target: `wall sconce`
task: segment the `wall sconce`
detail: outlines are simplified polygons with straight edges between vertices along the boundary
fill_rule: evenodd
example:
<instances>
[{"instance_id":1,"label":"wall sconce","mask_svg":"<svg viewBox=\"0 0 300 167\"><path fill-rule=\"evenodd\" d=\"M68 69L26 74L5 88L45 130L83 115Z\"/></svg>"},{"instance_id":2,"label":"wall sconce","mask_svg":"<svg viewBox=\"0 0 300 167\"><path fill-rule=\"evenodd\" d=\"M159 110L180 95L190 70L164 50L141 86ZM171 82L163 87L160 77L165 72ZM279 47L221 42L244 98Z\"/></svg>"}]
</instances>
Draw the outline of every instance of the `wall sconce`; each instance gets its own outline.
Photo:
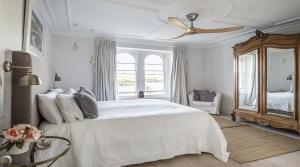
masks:
<instances>
[{"instance_id":1,"label":"wall sconce","mask_svg":"<svg viewBox=\"0 0 300 167\"><path fill-rule=\"evenodd\" d=\"M91 56L89 61L91 65L92 64L96 64L96 60L95 56Z\"/></svg>"},{"instance_id":2,"label":"wall sconce","mask_svg":"<svg viewBox=\"0 0 300 167\"><path fill-rule=\"evenodd\" d=\"M72 48L73 52L77 52L79 49L79 48L76 42L74 42Z\"/></svg>"},{"instance_id":3,"label":"wall sconce","mask_svg":"<svg viewBox=\"0 0 300 167\"><path fill-rule=\"evenodd\" d=\"M7 61L6 60L3 64L3 68L5 72L9 72L13 70L11 69L28 69L27 74L23 76L19 79L19 85L22 86L40 85L41 85L41 80L39 76L32 74L32 68L30 67L16 66L12 65L12 63Z\"/></svg>"}]
</instances>

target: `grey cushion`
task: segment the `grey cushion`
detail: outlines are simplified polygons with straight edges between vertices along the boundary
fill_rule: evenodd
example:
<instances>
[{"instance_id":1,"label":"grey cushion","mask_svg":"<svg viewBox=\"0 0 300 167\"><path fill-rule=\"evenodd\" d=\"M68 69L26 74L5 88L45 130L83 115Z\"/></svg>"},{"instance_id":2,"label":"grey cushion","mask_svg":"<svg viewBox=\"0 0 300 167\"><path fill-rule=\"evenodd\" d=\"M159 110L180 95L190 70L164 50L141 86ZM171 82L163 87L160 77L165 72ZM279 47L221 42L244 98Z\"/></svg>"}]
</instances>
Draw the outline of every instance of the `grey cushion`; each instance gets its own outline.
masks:
<instances>
[{"instance_id":1,"label":"grey cushion","mask_svg":"<svg viewBox=\"0 0 300 167\"><path fill-rule=\"evenodd\" d=\"M88 118L90 119L97 118L98 116L98 112L97 101L90 95L84 91L82 90L81 90L73 95L77 103L81 109L84 116L84 118Z\"/></svg>"},{"instance_id":2,"label":"grey cushion","mask_svg":"<svg viewBox=\"0 0 300 167\"><path fill-rule=\"evenodd\" d=\"M209 90L194 90L194 101L200 101L200 93L203 92L209 92Z\"/></svg>"},{"instance_id":3,"label":"grey cushion","mask_svg":"<svg viewBox=\"0 0 300 167\"><path fill-rule=\"evenodd\" d=\"M213 102L216 95L217 94L213 91L214 92L200 92L200 101L207 102Z\"/></svg>"},{"instance_id":4,"label":"grey cushion","mask_svg":"<svg viewBox=\"0 0 300 167\"><path fill-rule=\"evenodd\" d=\"M96 98L93 92L83 87L82 88L81 86L79 91L83 91L88 94L95 99L96 99Z\"/></svg>"}]
</instances>

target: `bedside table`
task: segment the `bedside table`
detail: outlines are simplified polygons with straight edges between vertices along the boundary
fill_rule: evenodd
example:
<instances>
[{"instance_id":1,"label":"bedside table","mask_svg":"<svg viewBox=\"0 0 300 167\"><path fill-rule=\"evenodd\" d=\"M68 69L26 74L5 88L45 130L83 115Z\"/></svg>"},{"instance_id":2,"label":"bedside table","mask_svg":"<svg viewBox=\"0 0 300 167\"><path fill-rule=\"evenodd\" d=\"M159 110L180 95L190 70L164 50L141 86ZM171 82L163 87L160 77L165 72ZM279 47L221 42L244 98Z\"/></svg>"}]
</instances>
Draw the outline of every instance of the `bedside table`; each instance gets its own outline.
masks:
<instances>
[{"instance_id":1,"label":"bedside table","mask_svg":"<svg viewBox=\"0 0 300 167\"><path fill-rule=\"evenodd\" d=\"M32 144L30 151L30 155L28 158L29 163L25 164L15 164L14 161L14 157L17 157L15 156L11 156L12 160L12 164L7 164L8 160L5 164L0 164L0 167L34 167L47 164L47 167L49 167L53 164L60 158L62 157L69 152L71 145L71 141L65 138L57 136L45 136L43 139L51 144L47 147L41 147L41 141ZM53 154L48 156L50 157L43 157L42 161L40 159L36 161L35 158L35 154L39 152L40 151L46 152L47 151L52 153ZM60 143L59 147L55 147L54 144ZM53 149L55 148L60 148L58 149Z\"/></svg>"}]
</instances>

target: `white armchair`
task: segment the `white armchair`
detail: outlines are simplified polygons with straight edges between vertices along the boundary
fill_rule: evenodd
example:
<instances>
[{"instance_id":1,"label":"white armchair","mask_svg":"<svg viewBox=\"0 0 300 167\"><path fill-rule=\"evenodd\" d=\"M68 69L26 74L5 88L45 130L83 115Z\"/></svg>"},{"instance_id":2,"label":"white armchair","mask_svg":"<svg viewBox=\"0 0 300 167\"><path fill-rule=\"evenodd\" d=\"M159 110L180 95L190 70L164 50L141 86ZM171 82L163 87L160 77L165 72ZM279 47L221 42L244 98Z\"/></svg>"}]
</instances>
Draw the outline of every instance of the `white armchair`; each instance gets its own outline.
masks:
<instances>
[{"instance_id":1,"label":"white armchair","mask_svg":"<svg viewBox=\"0 0 300 167\"><path fill-rule=\"evenodd\" d=\"M189 101L189 105L192 107L205 111L211 114L220 114L219 109L220 109L221 95L223 94L216 92L216 95L213 102L194 101L194 92L191 92L188 96Z\"/></svg>"}]
</instances>

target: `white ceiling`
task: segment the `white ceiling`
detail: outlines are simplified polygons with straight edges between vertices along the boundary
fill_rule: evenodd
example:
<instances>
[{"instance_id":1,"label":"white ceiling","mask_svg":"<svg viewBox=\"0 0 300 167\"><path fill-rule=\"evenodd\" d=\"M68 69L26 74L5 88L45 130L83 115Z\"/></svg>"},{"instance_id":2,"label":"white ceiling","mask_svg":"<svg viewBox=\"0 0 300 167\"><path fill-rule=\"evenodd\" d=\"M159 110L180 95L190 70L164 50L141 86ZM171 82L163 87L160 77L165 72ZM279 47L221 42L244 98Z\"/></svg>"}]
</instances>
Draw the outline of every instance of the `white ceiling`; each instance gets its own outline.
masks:
<instances>
[{"instance_id":1,"label":"white ceiling","mask_svg":"<svg viewBox=\"0 0 300 167\"><path fill-rule=\"evenodd\" d=\"M300 0L43 0L52 30L58 34L87 34L97 36L123 37L180 43L188 43L207 44L222 39L242 33L248 32L254 29L262 29L280 25L282 24L300 19ZM172 16L179 17L188 23L184 16L190 12L196 12L200 14L199 18L195 23L195 27L208 28L219 28L223 27L241 25L246 27L242 30L234 32L216 34L204 34L189 36L176 40L167 40L182 33L182 30L172 25L167 24L167 17Z\"/></svg>"}]
</instances>

